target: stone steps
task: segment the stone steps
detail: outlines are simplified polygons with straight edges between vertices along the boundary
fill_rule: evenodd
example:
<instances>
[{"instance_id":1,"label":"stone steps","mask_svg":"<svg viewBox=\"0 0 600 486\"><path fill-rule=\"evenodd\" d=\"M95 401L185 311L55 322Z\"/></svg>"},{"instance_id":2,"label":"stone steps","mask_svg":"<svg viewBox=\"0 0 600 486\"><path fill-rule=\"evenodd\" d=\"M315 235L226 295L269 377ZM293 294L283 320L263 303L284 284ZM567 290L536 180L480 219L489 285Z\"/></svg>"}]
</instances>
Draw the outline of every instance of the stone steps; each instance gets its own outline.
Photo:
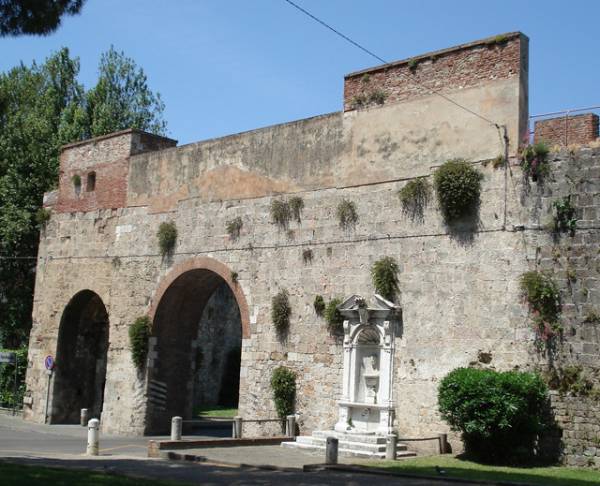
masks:
<instances>
[{"instance_id":1,"label":"stone steps","mask_svg":"<svg viewBox=\"0 0 600 486\"><path fill-rule=\"evenodd\" d=\"M341 441L346 441L367 443L380 444L386 444L386 439L384 436L372 434L359 434L322 430L317 430L312 432L312 437L325 439L328 437L334 437Z\"/></svg>"},{"instance_id":2,"label":"stone steps","mask_svg":"<svg viewBox=\"0 0 600 486\"><path fill-rule=\"evenodd\" d=\"M343 443L339 442L338 454L343 456L350 457L376 458L383 459L385 458L385 445L382 451L371 451L351 448L351 443ZM281 442L282 447L308 450L313 451L325 451L325 444L321 445L320 444L299 442ZM404 450L397 450L397 458L406 457L412 457L416 456L416 453L406 450L406 446L404 446Z\"/></svg>"},{"instance_id":3,"label":"stone steps","mask_svg":"<svg viewBox=\"0 0 600 486\"><path fill-rule=\"evenodd\" d=\"M378 443L369 443L345 439L339 441L338 447L341 448L377 453L381 452L385 452L386 446L385 441ZM325 447L326 441L326 437L302 436L296 437L296 443L307 445L313 445L321 447ZM407 446L403 444L397 444L397 450L402 451L406 450Z\"/></svg>"}]
</instances>

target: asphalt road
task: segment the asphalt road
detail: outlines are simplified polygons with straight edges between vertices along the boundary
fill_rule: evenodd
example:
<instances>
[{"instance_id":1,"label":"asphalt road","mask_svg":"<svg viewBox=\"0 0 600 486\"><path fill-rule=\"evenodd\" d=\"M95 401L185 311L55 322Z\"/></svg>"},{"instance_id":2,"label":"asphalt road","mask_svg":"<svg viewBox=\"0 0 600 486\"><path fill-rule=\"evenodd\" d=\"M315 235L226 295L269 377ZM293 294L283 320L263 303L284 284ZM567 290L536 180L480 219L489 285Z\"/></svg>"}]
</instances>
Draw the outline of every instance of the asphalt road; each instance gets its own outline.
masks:
<instances>
[{"instance_id":1,"label":"asphalt road","mask_svg":"<svg viewBox=\"0 0 600 486\"><path fill-rule=\"evenodd\" d=\"M367 484L371 486L386 485L421 486L431 485L444 486L456 485L456 482L434 481L423 479L400 478L344 472L304 472L300 469L270 470L260 467L238 467L215 463L198 463L176 462L159 459L148 459L146 455L148 437L118 437L101 436L100 447L100 456L93 458L85 456L87 429L79 426L61 425L50 426L27 423L18 418L0 414L0 460L23 464L58 467L93 469L108 474L121 474L130 476L181 481L189 484L216 485L340 485L350 486ZM265 464L269 464L269 457L266 453ZM240 457L238 462L244 462L244 458Z\"/></svg>"}]
</instances>

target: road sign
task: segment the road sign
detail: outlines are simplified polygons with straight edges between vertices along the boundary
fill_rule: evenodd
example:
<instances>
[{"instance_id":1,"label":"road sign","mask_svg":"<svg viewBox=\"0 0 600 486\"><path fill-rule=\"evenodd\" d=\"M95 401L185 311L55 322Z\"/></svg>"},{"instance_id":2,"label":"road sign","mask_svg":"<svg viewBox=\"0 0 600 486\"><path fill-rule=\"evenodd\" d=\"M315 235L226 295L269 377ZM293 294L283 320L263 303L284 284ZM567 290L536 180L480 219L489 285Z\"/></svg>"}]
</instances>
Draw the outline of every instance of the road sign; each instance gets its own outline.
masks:
<instances>
[{"instance_id":1,"label":"road sign","mask_svg":"<svg viewBox=\"0 0 600 486\"><path fill-rule=\"evenodd\" d=\"M55 361L54 363L54 359L51 355L47 355L44 362L47 370L52 370L54 367Z\"/></svg>"},{"instance_id":2,"label":"road sign","mask_svg":"<svg viewBox=\"0 0 600 486\"><path fill-rule=\"evenodd\" d=\"M15 358L16 356L14 352L0 352L0 363L13 363L15 362Z\"/></svg>"}]
</instances>

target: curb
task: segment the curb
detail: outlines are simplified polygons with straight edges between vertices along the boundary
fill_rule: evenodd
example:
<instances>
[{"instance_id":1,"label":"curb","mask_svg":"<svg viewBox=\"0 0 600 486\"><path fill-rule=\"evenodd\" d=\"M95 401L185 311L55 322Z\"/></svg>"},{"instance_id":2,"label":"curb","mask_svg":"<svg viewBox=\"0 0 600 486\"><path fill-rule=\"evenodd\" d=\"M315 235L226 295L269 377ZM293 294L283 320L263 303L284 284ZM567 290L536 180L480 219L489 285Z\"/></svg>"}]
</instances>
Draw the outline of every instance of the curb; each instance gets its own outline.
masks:
<instances>
[{"instance_id":1,"label":"curb","mask_svg":"<svg viewBox=\"0 0 600 486\"><path fill-rule=\"evenodd\" d=\"M175 461L195 462L215 465L219 465L250 469L248 468L272 471L289 472L302 472L303 468L283 467L265 464L266 465L257 465L216 460L208 458L204 456L192 454L179 453L171 451L164 451L160 453L160 458Z\"/></svg>"},{"instance_id":2,"label":"curb","mask_svg":"<svg viewBox=\"0 0 600 486\"><path fill-rule=\"evenodd\" d=\"M460 484L470 484L496 486L536 486L531 483L527 483L506 481L498 481L466 479L457 478L445 476L432 476L409 473L394 472L366 466L342 465L338 464L334 465L326 464L310 464L303 467L304 472L334 471L356 473L395 477L402 477L414 479L423 479L431 481L439 481L452 482Z\"/></svg>"}]
</instances>

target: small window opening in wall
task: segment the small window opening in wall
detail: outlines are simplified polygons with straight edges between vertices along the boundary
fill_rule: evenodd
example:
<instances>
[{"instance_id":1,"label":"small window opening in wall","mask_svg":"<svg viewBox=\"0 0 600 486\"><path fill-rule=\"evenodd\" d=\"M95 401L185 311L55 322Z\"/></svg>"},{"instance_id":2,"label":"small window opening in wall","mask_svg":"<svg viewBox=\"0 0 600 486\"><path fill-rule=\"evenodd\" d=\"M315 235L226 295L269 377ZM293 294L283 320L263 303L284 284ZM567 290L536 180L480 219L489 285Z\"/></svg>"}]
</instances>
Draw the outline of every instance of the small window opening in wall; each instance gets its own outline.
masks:
<instances>
[{"instance_id":1,"label":"small window opening in wall","mask_svg":"<svg viewBox=\"0 0 600 486\"><path fill-rule=\"evenodd\" d=\"M88 173L87 178L86 191L90 192L95 190L96 180L96 174L95 172L92 172Z\"/></svg>"}]
</instances>

